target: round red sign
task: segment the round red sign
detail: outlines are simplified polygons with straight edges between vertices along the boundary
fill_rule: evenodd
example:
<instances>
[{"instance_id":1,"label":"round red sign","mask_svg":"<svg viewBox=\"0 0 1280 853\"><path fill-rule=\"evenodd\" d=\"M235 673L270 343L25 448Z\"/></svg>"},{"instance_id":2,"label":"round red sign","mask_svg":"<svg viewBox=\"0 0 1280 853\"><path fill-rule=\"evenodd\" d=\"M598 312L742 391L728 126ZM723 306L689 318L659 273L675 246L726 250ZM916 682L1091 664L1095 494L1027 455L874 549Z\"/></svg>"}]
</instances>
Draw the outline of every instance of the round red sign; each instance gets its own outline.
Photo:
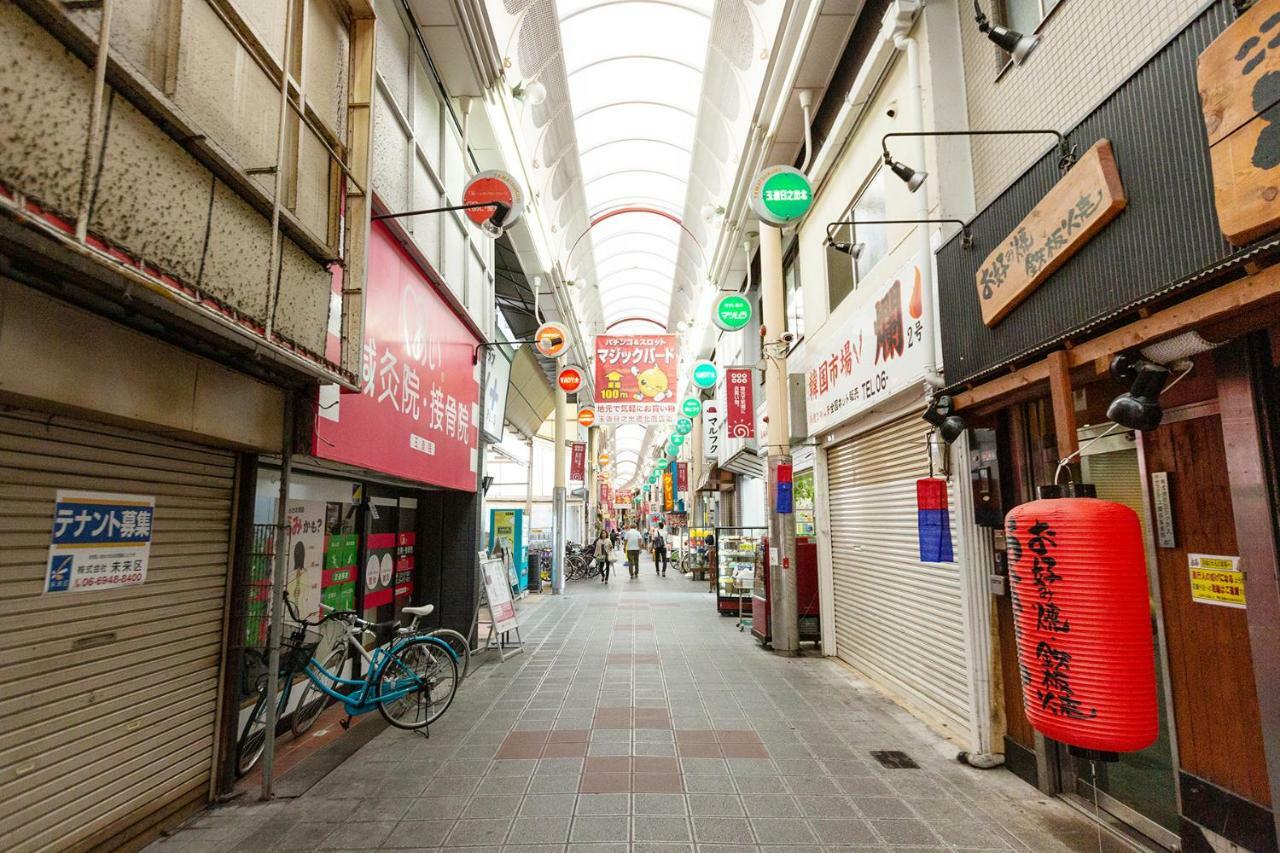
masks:
<instances>
[{"instance_id":1,"label":"round red sign","mask_svg":"<svg viewBox=\"0 0 1280 853\"><path fill-rule=\"evenodd\" d=\"M584 427L589 428L595 424L596 418L596 414L593 408L588 407L578 411L578 423Z\"/></svg>"},{"instance_id":2,"label":"round red sign","mask_svg":"<svg viewBox=\"0 0 1280 853\"><path fill-rule=\"evenodd\" d=\"M559 371L557 378L557 382L560 389L566 393L575 393L582 387L583 381L583 376L581 371L575 367L565 367Z\"/></svg>"},{"instance_id":3,"label":"round red sign","mask_svg":"<svg viewBox=\"0 0 1280 853\"><path fill-rule=\"evenodd\" d=\"M524 202L524 195L513 177L506 172L491 170L478 173L465 186L462 198L463 205L485 204L491 202L499 202L509 208L499 222L493 222L497 210L496 206L478 207L466 210L465 215L478 226L489 226L499 232L515 223L522 213Z\"/></svg>"}]
</instances>

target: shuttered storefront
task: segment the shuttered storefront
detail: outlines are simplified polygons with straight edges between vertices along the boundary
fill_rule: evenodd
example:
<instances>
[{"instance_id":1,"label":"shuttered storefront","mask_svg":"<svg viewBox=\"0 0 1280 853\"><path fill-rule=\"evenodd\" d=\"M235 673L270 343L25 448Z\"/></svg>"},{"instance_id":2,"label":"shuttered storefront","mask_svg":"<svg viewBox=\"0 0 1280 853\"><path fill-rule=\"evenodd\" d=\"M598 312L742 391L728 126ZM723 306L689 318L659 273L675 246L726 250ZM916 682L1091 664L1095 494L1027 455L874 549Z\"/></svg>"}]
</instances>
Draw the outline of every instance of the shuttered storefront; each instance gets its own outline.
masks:
<instances>
[{"instance_id":1,"label":"shuttered storefront","mask_svg":"<svg viewBox=\"0 0 1280 853\"><path fill-rule=\"evenodd\" d=\"M917 412L827 449L836 655L929 718L967 739L969 732L969 697L959 570L955 564L924 564L919 561L915 480L929 475L925 441L926 427ZM954 489L949 504L955 506Z\"/></svg>"},{"instance_id":2,"label":"shuttered storefront","mask_svg":"<svg viewBox=\"0 0 1280 853\"><path fill-rule=\"evenodd\" d=\"M7 851L83 849L108 840L121 841L187 803L203 801L208 793L215 749L215 723L231 533L235 463L234 454L166 438L47 415L0 412L0 626L0 836ZM143 585L108 590L43 594L57 489L152 495L155 501L149 568Z\"/></svg>"}]
</instances>

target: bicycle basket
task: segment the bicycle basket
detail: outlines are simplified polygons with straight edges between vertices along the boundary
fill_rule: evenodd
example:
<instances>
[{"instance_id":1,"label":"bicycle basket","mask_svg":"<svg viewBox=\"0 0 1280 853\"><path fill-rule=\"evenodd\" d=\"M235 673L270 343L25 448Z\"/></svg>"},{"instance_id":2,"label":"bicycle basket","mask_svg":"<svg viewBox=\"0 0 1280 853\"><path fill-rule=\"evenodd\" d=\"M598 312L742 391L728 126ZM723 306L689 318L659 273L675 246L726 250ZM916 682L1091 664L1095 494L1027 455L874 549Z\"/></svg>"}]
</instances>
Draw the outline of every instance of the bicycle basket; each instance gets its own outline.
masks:
<instances>
[{"instance_id":1,"label":"bicycle basket","mask_svg":"<svg viewBox=\"0 0 1280 853\"><path fill-rule=\"evenodd\" d=\"M299 627L281 639L280 658L280 672L301 672L314 655L320 643L320 638L319 634L304 627Z\"/></svg>"}]
</instances>

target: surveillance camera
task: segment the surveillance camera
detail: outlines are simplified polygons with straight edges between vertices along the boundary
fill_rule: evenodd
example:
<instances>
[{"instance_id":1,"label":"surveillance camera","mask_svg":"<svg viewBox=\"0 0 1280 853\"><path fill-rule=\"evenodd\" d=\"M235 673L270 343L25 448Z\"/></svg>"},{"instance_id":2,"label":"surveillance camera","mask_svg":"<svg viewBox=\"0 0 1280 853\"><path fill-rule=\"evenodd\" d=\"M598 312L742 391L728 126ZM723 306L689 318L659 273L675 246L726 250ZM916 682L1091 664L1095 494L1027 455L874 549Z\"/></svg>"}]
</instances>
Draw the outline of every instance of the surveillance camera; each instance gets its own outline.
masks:
<instances>
[{"instance_id":1,"label":"surveillance camera","mask_svg":"<svg viewBox=\"0 0 1280 853\"><path fill-rule=\"evenodd\" d=\"M782 333L781 338L782 342L789 345L795 342L796 338L795 333L788 331Z\"/></svg>"},{"instance_id":2,"label":"surveillance camera","mask_svg":"<svg viewBox=\"0 0 1280 853\"><path fill-rule=\"evenodd\" d=\"M897 113L897 105L896 101L891 101L886 110L886 115L890 118L896 117Z\"/></svg>"}]
</instances>

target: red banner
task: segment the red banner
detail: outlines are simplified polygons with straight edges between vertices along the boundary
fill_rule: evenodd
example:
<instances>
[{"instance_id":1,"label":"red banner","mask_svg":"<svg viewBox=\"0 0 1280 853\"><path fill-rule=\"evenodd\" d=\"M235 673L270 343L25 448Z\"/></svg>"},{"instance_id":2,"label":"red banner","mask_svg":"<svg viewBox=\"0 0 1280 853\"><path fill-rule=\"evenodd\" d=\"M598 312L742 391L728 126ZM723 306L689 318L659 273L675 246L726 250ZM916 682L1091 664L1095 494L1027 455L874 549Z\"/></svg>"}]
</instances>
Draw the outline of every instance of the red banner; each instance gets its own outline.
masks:
<instances>
[{"instance_id":1,"label":"red banner","mask_svg":"<svg viewBox=\"0 0 1280 853\"><path fill-rule=\"evenodd\" d=\"M586 444L582 442L574 442L571 447L571 455L569 479L572 481L583 482L585 475Z\"/></svg>"},{"instance_id":2,"label":"red banner","mask_svg":"<svg viewBox=\"0 0 1280 853\"><path fill-rule=\"evenodd\" d=\"M688 462L677 462L677 491L682 494L687 493L688 489Z\"/></svg>"},{"instance_id":3,"label":"red banner","mask_svg":"<svg viewBox=\"0 0 1280 853\"><path fill-rule=\"evenodd\" d=\"M727 433L730 438L750 439L755 437L755 408L753 396L754 370L748 367L734 367L725 369L726 406L727 410L726 423Z\"/></svg>"},{"instance_id":4,"label":"red banner","mask_svg":"<svg viewBox=\"0 0 1280 853\"><path fill-rule=\"evenodd\" d=\"M633 424L666 424L677 417L678 344L676 335L629 336L605 336L595 338L595 398L598 423L606 425Z\"/></svg>"},{"instance_id":5,"label":"red banner","mask_svg":"<svg viewBox=\"0 0 1280 853\"><path fill-rule=\"evenodd\" d=\"M361 392L320 397L312 446L312 455L416 481L466 491L476 490L478 383L472 356L477 340L385 228L375 222L369 239L365 329L361 361Z\"/></svg>"}]
</instances>

